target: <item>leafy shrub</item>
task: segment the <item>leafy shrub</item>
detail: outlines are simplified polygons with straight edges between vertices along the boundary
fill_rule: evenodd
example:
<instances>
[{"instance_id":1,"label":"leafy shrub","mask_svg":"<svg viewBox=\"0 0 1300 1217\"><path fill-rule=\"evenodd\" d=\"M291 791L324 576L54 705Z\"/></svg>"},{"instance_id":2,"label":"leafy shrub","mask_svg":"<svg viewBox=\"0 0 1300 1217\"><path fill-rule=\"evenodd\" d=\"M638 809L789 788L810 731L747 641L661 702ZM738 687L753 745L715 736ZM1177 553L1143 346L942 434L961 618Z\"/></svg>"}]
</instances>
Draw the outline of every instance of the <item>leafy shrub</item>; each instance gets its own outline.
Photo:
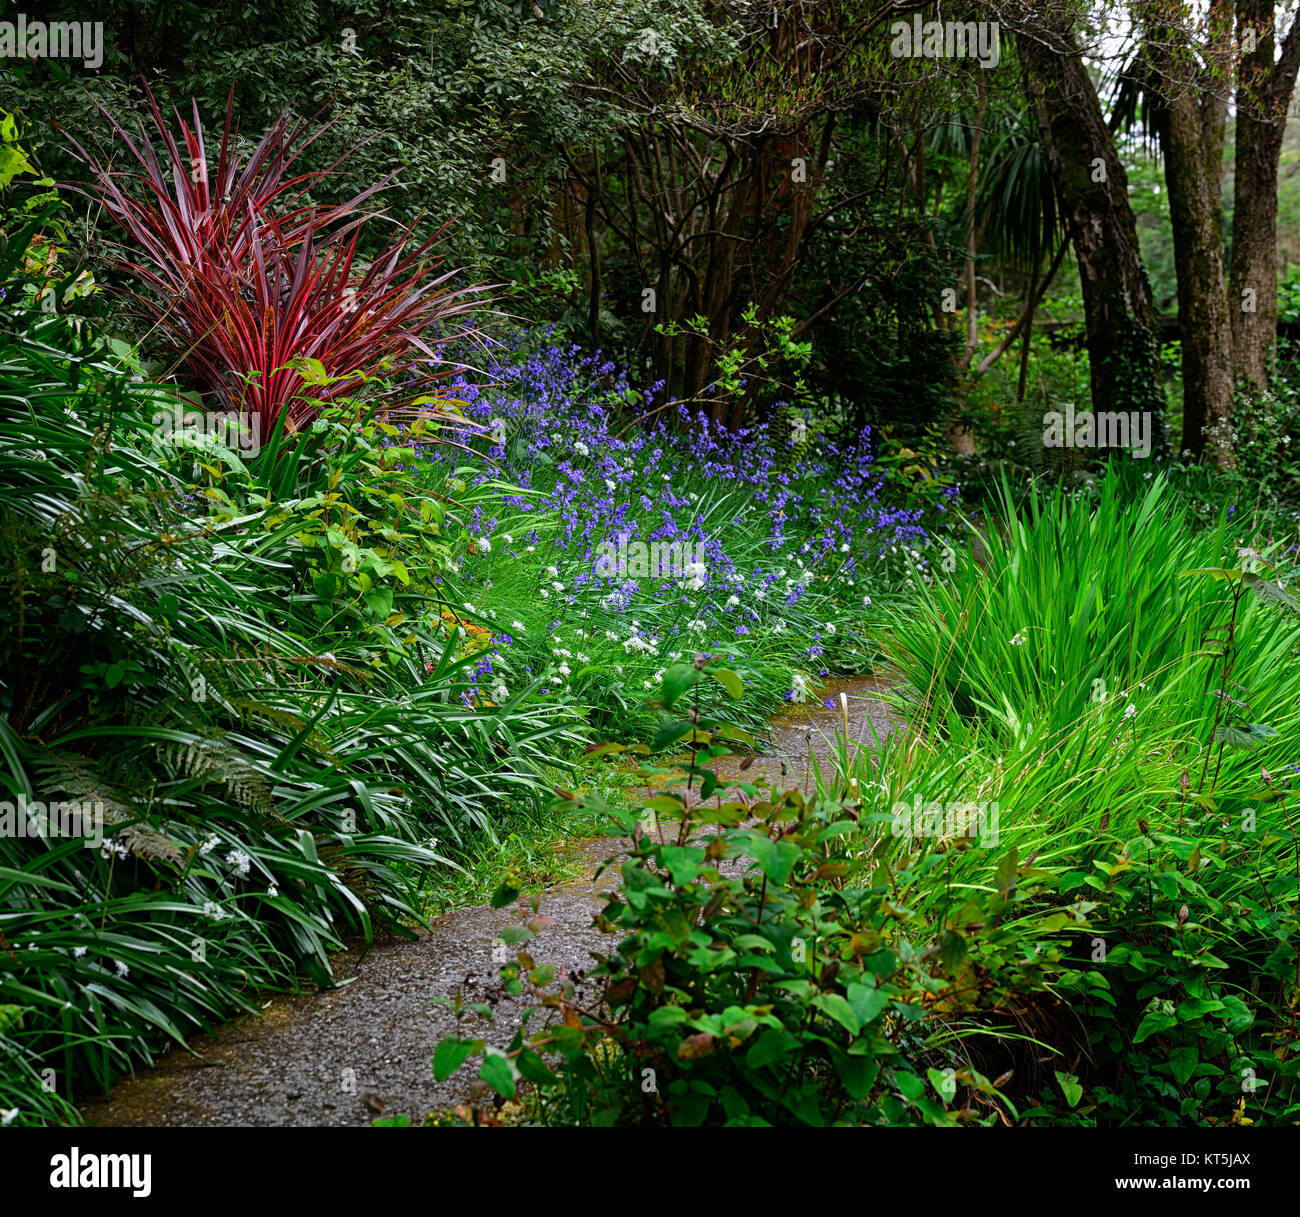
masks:
<instances>
[{"instance_id":1,"label":"leafy shrub","mask_svg":"<svg viewBox=\"0 0 1300 1217\"><path fill-rule=\"evenodd\" d=\"M991 1075L1015 1071L1008 1093L1037 1119L1142 1124L1295 1122L1297 1068L1294 998L1300 870L1292 792L1300 690L1292 657L1300 639L1293 596L1277 582L1294 576L1291 564L1267 577L1263 558L1231 540L1225 511L1212 531L1200 530L1161 478L1131 498L1117 470L1100 485L1096 502L1035 489L1019 504L1004 483L1002 510L987 532L979 565L965 553L949 575L921 588L914 612L893 622L893 653L908 680L910 723L928 742L924 749L893 750L878 774L846 766L828 792L879 779L891 799L996 797L1001 807L1001 838L1028 858L1050 898L1083 919L1052 966L1054 1003L1019 992L963 1043L972 1060ZM980 890L997 881L992 859L980 851L958 851L945 878L953 888ZM1010 1050L1019 1035L1043 1045L1068 1083L1043 1082L1040 1062ZM945 887L917 891L917 907L935 917L948 906Z\"/></svg>"},{"instance_id":2,"label":"leafy shrub","mask_svg":"<svg viewBox=\"0 0 1300 1217\"><path fill-rule=\"evenodd\" d=\"M215 395L222 409L253 414L264 436L272 433L278 421L291 434L316 414L321 404L355 394L373 372L397 373L432 357L454 321L466 311L473 291L448 287L454 271L430 279L427 256L439 235L412 244L408 227L364 265L356 259L363 228L383 216L365 205L389 183L385 179L339 205L312 204L307 191L330 175L329 169L290 175L304 151L322 132L282 114L245 159L233 111L233 94L214 165L195 102L192 126L179 119L180 141L174 137L151 95L152 134L141 119L137 138L105 112L119 143L140 167L135 173L115 169L108 150L93 154L76 144L76 152L95 177L86 191L119 224L135 248L119 264L147 290L133 294L142 319L168 337L175 356L202 391ZM304 386L299 361L313 361L319 370Z\"/></svg>"},{"instance_id":3,"label":"leafy shrub","mask_svg":"<svg viewBox=\"0 0 1300 1217\"><path fill-rule=\"evenodd\" d=\"M354 401L262 467L278 488L217 442L198 449L158 434L155 412L176 406L175 390L143 382L131 356L62 309L69 296L62 283L29 295L23 270L38 220L6 225L2 288L9 308L0 335L0 556L10 574L0 606L0 797L10 805L0 844L0 1111L6 1123L75 1118L68 1100L250 1004L257 989L292 986L302 974L330 983L330 952L349 935L371 940L377 920L400 928L416 917L420 886L432 868L453 865L432 836L457 839L487 829L505 802L536 803L545 762L577 741L573 716L558 708L531 708L526 687L506 706L466 705L467 670L480 660L459 626L448 630L433 594L448 553L400 491L400 451ZM9 811L23 804L86 803L103 813L103 841L14 831ZM345 528L326 519L331 502L356 502Z\"/></svg>"},{"instance_id":4,"label":"leafy shrub","mask_svg":"<svg viewBox=\"0 0 1300 1217\"><path fill-rule=\"evenodd\" d=\"M996 862L997 881L936 920L921 914L908 896L919 885L938 885L944 855L926 850L898 855L875 830L889 815L869 812L858 799L718 779L706 762L727 752L725 741L744 734L700 711L700 685L708 677L739 695L736 675L701 656L669 669L663 683L664 708L693 700L685 722L663 727L654 746L690 745L689 762L641 771L670 781L646 801L651 827L629 813L620 822L634 841L620 865L620 885L594 923L616 940L594 967L595 993L590 998L521 949L502 974L508 993L533 993L553 1021L530 1034L525 1025L505 1048L471 1035L442 1041L434 1057L435 1075L443 1079L476 1053L484 1055L480 1075L503 1100L515 1098L520 1079L531 1084L535 1119L589 1124L772 1125L992 1123L1017 1111L984 1075L941 1046L952 1039L951 1026L990 1010L1011 992L1040 989L1051 957L1020 951L1026 937L1044 942L1085 919L1047 907L1041 875L1009 849ZM536 922L503 935L523 947ZM587 809L602 807L598 798L572 796ZM507 887L495 903L508 904L517 893ZM601 745L597 753L622 752L619 745Z\"/></svg>"}]
</instances>

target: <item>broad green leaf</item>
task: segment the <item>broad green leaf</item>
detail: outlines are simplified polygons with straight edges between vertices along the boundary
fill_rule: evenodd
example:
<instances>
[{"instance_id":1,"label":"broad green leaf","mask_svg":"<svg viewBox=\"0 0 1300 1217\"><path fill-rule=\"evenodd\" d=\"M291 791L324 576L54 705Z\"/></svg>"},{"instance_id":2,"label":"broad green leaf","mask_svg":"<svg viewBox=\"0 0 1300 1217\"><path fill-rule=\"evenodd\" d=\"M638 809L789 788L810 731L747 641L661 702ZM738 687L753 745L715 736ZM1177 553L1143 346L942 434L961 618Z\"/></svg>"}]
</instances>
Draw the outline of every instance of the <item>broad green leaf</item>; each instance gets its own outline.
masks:
<instances>
[{"instance_id":1,"label":"broad green leaf","mask_svg":"<svg viewBox=\"0 0 1300 1217\"><path fill-rule=\"evenodd\" d=\"M469 1039L449 1039L441 1040L436 1049L433 1058L433 1069L436 1082L442 1082L458 1069L481 1045L481 1041Z\"/></svg>"}]
</instances>

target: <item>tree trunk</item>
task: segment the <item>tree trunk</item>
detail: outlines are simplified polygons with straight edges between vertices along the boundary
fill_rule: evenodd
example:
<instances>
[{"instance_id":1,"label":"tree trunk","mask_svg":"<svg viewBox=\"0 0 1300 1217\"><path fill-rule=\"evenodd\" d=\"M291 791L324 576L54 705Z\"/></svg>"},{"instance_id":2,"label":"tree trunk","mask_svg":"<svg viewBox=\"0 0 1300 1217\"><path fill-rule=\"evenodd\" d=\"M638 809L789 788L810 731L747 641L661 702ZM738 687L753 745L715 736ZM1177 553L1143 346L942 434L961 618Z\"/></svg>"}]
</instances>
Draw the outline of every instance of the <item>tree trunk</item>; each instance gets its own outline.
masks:
<instances>
[{"instance_id":1,"label":"tree trunk","mask_svg":"<svg viewBox=\"0 0 1300 1217\"><path fill-rule=\"evenodd\" d=\"M1224 259L1222 189L1226 94L1209 70L1200 66L1190 47L1185 13L1155 9L1147 25L1147 58L1153 70L1152 88L1158 88L1159 123L1173 236L1181 342L1184 408L1181 450L1195 459L1209 454L1219 468L1235 468L1232 439L1233 356ZM1223 12L1211 19L1210 37L1228 35Z\"/></svg>"},{"instance_id":2,"label":"tree trunk","mask_svg":"<svg viewBox=\"0 0 1300 1217\"><path fill-rule=\"evenodd\" d=\"M1284 40L1282 54L1275 64L1276 43L1272 0L1237 0L1238 42L1244 49L1253 35L1255 51L1243 51L1236 97L1234 209L1229 287L1228 291L1236 376L1239 382L1262 392L1269 387L1276 342L1277 183L1287 108L1300 64L1300 17L1295 18Z\"/></svg>"},{"instance_id":3,"label":"tree trunk","mask_svg":"<svg viewBox=\"0 0 1300 1217\"><path fill-rule=\"evenodd\" d=\"M1037 29L1025 31L1019 39L1028 95L1034 106L1061 210L1078 263L1086 317L1086 338L1090 361L1091 404L1094 411L1152 411L1152 433L1159 444L1163 435L1163 403L1158 378L1158 341L1150 287L1140 259L1135 220L1127 195L1127 179L1068 18L1054 13Z\"/></svg>"},{"instance_id":4,"label":"tree trunk","mask_svg":"<svg viewBox=\"0 0 1300 1217\"><path fill-rule=\"evenodd\" d=\"M1231 437L1232 393L1232 331L1225 285L1221 190L1222 154L1222 126L1217 141L1204 139L1196 98L1189 95L1172 100L1164 152L1166 181L1173 234L1182 359L1184 414L1181 448L1195 459L1209 453L1220 468L1235 468Z\"/></svg>"}]
</instances>

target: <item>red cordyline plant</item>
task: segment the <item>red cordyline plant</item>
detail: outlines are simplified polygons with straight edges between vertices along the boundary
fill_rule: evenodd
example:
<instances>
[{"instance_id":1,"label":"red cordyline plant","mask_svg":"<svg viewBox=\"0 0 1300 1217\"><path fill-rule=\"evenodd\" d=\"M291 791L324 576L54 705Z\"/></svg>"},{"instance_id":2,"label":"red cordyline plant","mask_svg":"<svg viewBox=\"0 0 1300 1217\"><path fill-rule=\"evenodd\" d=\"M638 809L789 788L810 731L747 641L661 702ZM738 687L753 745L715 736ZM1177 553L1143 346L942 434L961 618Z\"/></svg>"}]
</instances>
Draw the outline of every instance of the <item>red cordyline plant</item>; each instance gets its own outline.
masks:
<instances>
[{"instance_id":1,"label":"red cordyline plant","mask_svg":"<svg viewBox=\"0 0 1300 1217\"><path fill-rule=\"evenodd\" d=\"M94 173L90 188L72 187L103 205L136 248L118 264L146 288L131 294L141 317L167 336L185 370L226 410L246 411L256 417L263 435L270 435L282 413L289 434L301 428L330 400L353 393L368 378L379 375L410 381L408 398L427 392L427 382L454 369L439 363L436 348L452 336L453 321L482 301L479 288L450 288L455 271L431 275L439 260L427 256L445 230L418 244L407 226L367 265L357 261L358 238L367 222L386 218L365 205L392 181L385 179L340 205L316 205L309 200L308 190L338 168L299 172L294 166L326 129L282 114L248 156L240 156L232 93L214 167L195 102L192 127L176 113L181 139L176 141L151 93L147 100L161 154L141 119L138 140L100 107L134 166L116 170L106 154L94 155L72 140L74 152ZM297 370L317 361L308 377Z\"/></svg>"}]
</instances>

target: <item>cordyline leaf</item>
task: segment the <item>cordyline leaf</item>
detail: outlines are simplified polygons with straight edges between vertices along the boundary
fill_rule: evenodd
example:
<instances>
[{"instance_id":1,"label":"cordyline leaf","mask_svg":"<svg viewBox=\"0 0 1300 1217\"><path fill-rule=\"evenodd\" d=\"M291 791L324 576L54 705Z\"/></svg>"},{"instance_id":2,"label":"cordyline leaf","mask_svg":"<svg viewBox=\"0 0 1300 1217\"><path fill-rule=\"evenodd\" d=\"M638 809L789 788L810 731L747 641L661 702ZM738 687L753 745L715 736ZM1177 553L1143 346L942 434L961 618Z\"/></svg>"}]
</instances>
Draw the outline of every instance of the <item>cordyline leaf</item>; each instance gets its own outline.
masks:
<instances>
[{"instance_id":1,"label":"cordyline leaf","mask_svg":"<svg viewBox=\"0 0 1300 1217\"><path fill-rule=\"evenodd\" d=\"M232 91L216 164L210 158L196 103L191 125L176 115L179 141L150 94L151 131L141 119L137 137L100 108L136 166L129 170L110 170L111 154L92 154L73 140L73 151L92 172L92 182L76 189L102 204L127 235L134 252L118 264L140 285L132 295L137 312L170 342L188 375L224 409L255 414L263 435L272 435L277 418L286 415L288 435L302 430L326 403L349 396L378 373L406 382L402 401L427 394L430 382L457 371L453 363L436 359L438 346L452 337L449 323L481 300L477 287L451 287L452 270L434 276L431 249L441 241L446 227L417 243L411 223L363 268L356 259L358 241L367 223L384 217L369 202L392 181L387 178L339 204L324 206L308 203L305 193L333 170L294 173L295 163L329 126L279 117L249 156L238 153Z\"/></svg>"}]
</instances>

